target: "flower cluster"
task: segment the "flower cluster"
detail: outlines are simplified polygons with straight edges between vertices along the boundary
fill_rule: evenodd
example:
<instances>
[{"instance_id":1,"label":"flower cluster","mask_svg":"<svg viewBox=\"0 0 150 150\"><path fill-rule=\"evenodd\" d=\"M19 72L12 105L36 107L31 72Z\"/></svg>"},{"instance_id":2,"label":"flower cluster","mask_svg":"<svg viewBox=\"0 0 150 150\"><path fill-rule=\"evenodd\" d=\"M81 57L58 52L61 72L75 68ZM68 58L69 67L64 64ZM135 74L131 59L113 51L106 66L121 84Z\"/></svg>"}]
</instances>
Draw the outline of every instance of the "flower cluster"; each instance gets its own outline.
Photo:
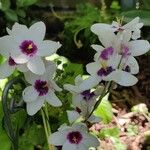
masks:
<instances>
[{"instance_id":1,"label":"flower cluster","mask_svg":"<svg viewBox=\"0 0 150 150\"><path fill-rule=\"evenodd\" d=\"M12 30L11 30L7 28L8 35L5 36L0 38L0 52L6 59L6 60L0 67L0 78L2 79L7 77L11 75L14 71L16 69L24 73L25 78L27 82L32 85L25 88L23 92L23 99L26 103L27 108L27 112L29 115L33 115L39 110L40 110L46 100L49 104L50 104L54 106L61 106L62 104L60 100L57 97L54 92L57 91L61 91L61 90L56 84L53 79L55 71L56 71L56 66L55 64L51 62L47 62L44 58L45 56L49 56L55 53L57 49L61 47L61 45L59 42L55 42L50 40L44 40L44 38L46 30L45 24L42 22L38 22L34 24L29 28L27 28L27 26L16 23L13 25Z\"/></svg>"},{"instance_id":2,"label":"flower cluster","mask_svg":"<svg viewBox=\"0 0 150 150\"><path fill-rule=\"evenodd\" d=\"M83 122L87 125L100 121L100 119L92 114L97 107L102 98L106 95L112 82L116 83L123 86L131 86L137 83L138 79L134 75L139 72L139 67L138 63L134 57L141 55L145 53L150 49L150 45L148 41L144 40L139 40L140 36L140 29L144 24L139 22L139 16L127 24L122 26L122 25L114 21L111 25L100 23L98 23L91 26L91 31L97 35L102 45L98 45L94 44L90 46L97 52L94 56L94 62L87 64L86 69L90 76L84 81L80 75L75 78L75 85L65 84L63 88L72 93L72 106L73 110L69 110L67 111L69 123L73 125L70 127L66 126L60 129L55 133L50 136L49 142L57 146L62 146L62 150L67 150L71 149L78 150L86 150L90 147L97 147L99 144L98 140L93 136L83 134L83 130L76 128L80 124L77 122ZM105 82L106 87L98 88Z\"/></svg>"},{"instance_id":3,"label":"flower cluster","mask_svg":"<svg viewBox=\"0 0 150 150\"><path fill-rule=\"evenodd\" d=\"M107 93L112 86L112 82L124 86L131 86L137 83L138 79L134 75L139 72L139 66L135 57L144 54L150 49L150 45L148 41L139 39L141 36L141 28L144 24L139 22L139 17L137 17L125 25L121 25L120 23L114 22L110 25L101 23L97 23L91 26L91 31L97 35L102 45L93 44L92 47L96 52L94 56L94 62L87 64L86 69L89 74L89 78L83 80L80 74L75 79L75 85L66 84L62 86L72 94L72 104L70 110L67 111L69 125L62 125L58 130L58 131L50 135L48 141L49 143L59 147L63 150L87 150L91 147L95 148L99 146L99 141L95 136L89 133L88 127L92 124L101 121L99 117L93 115L94 110L96 109L102 99ZM44 22L38 22L29 27L16 23L13 26L11 30L7 28L8 35L0 38L0 53L7 59L4 63L0 65L0 79L8 77L16 70L23 72L25 80L30 84L24 90L22 94L23 99L26 103L27 113L30 115L34 115L43 107L45 102L46 102L55 107L60 107L62 103L54 92L63 90L55 83L54 78L57 67L55 63L45 59L45 57L54 54L61 45L60 43L49 40L44 40L46 29ZM101 86L105 83L105 87Z\"/></svg>"}]
</instances>

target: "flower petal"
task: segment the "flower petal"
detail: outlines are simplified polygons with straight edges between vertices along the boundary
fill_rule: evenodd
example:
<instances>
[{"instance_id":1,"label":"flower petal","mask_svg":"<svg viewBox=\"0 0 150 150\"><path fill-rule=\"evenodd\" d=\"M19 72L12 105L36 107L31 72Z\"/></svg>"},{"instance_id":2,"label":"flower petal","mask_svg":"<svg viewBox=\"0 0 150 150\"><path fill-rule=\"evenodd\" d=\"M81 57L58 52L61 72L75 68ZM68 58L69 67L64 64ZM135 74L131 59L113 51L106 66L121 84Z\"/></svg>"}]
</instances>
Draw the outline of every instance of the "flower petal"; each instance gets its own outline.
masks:
<instances>
[{"instance_id":1,"label":"flower petal","mask_svg":"<svg viewBox=\"0 0 150 150\"><path fill-rule=\"evenodd\" d=\"M32 116L33 115L35 114L40 110L44 103L44 99L41 99L40 97L35 101L29 102L26 104L27 108L27 113Z\"/></svg>"},{"instance_id":2,"label":"flower petal","mask_svg":"<svg viewBox=\"0 0 150 150\"><path fill-rule=\"evenodd\" d=\"M80 116L78 112L74 111L69 111L68 109L67 113L68 119L70 124L76 121Z\"/></svg>"},{"instance_id":3,"label":"flower petal","mask_svg":"<svg viewBox=\"0 0 150 150\"><path fill-rule=\"evenodd\" d=\"M97 76L90 76L89 78L85 80L80 84L79 89L83 91L86 90L90 89L97 85L98 85L101 80L101 78Z\"/></svg>"},{"instance_id":4,"label":"flower petal","mask_svg":"<svg viewBox=\"0 0 150 150\"><path fill-rule=\"evenodd\" d=\"M97 148L100 144L100 143L96 137L87 133L84 134L84 138L82 142L82 143L88 147L89 149L89 147L93 147Z\"/></svg>"},{"instance_id":5,"label":"flower petal","mask_svg":"<svg viewBox=\"0 0 150 150\"><path fill-rule=\"evenodd\" d=\"M6 63L0 65L0 79L3 79L10 76L13 72L15 69L15 67L14 66L10 66L8 65L8 61L4 62Z\"/></svg>"},{"instance_id":6,"label":"flower petal","mask_svg":"<svg viewBox=\"0 0 150 150\"><path fill-rule=\"evenodd\" d=\"M54 80L52 80L50 81L52 86L55 90L60 92L61 91L63 90L56 84Z\"/></svg>"},{"instance_id":7,"label":"flower petal","mask_svg":"<svg viewBox=\"0 0 150 150\"><path fill-rule=\"evenodd\" d=\"M97 72L101 67L101 63L98 61L94 62L93 62L86 65L86 69L89 74L96 74Z\"/></svg>"},{"instance_id":8,"label":"flower petal","mask_svg":"<svg viewBox=\"0 0 150 150\"><path fill-rule=\"evenodd\" d=\"M62 105L62 103L58 98L52 90L51 92L49 92L46 98L46 100L49 104L53 106L58 107Z\"/></svg>"},{"instance_id":9,"label":"flower petal","mask_svg":"<svg viewBox=\"0 0 150 150\"><path fill-rule=\"evenodd\" d=\"M134 56L138 56L143 54L149 51L150 47L150 45L148 41L144 40L137 40L129 42L129 44L128 45L131 52L131 55Z\"/></svg>"},{"instance_id":10,"label":"flower petal","mask_svg":"<svg viewBox=\"0 0 150 150\"><path fill-rule=\"evenodd\" d=\"M48 140L49 144L54 144L52 145L60 146L64 144L66 140L66 138L65 134L63 134L60 132L56 132L52 134L51 134Z\"/></svg>"},{"instance_id":11,"label":"flower petal","mask_svg":"<svg viewBox=\"0 0 150 150\"><path fill-rule=\"evenodd\" d=\"M132 74L137 74L139 71L139 66L137 61L134 57L130 56L128 59L126 66L127 64L130 68L131 75Z\"/></svg>"},{"instance_id":12,"label":"flower petal","mask_svg":"<svg viewBox=\"0 0 150 150\"><path fill-rule=\"evenodd\" d=\"M11 55L14 60L17 64L23 64L28 62L30 58L27 56L23 54L17 54L19 55L12 53Z\"/></svg>"},{"instance_id":13,"label":"flower petal","mask_svg":"<svg viewBox=\"0 0 150 150\"><path fill-rule=\"evenodd\" d=\"M17 64L17 69L22 72L27 72L28 70L27 66L23 64L24 65L20 64L18 66Z\"/></svg>"},{"instance_id":14,"label":"flower petal","mask_svg":"<svg viewBox=\"0 0 150 150\"><path fill-rule=\"evenodd\" d=\"M36 101L36 100L38 97L38 93L33 86L29 86L25 88L22 94L23 98L24 101L27 102L31 102Z\"/></svg>"},{"instance_id":15,"label":"flower petal","mask_svg":"<svg viewBox=\"0 0 150 150\"><path fill-rule=\"evenodd\" d=\"M69 143L68 139L63 146L62 149L63 150L80 150L78 147L78 145Z\"/></svg>"},{"instance_id":16,"label":"flower petal","mask_svg":"<svg viewBox=\"0 0 150 150\"><path fill-rule=\"evenodd\" d=\"M94 45L91 45L92 48L98 52L100 52L104 50L104 49L105 48L100 45L92 44Z\"/></svg>"},{"instance_id":17,"label":"flower petal","mask_svg":"<svg viewBox=\"0 0 150 150\"><path fill-rule=\"evenodd\" d=\"M109 75L106 77L110 79L108 80L113 80L114 81L120 85L125 86L132 86L138 82L136 81L138 81L136 77L129 73L121 70L118 70L114 71Z\"/></svg>"},{"instance_id":18,"label":"flower petal","mask_svg":"<svg viewBox=\"0 0 150 150\"><path fill-rule=\"evenodd\" d=\"M41 42L44 38L46 30L46 26L45 25L41 20L40 22L34 23L29 29L29 34L30 38L33 38L31 39L38 41L36 42Z\"/></svg>"},{"instance_id":19,"label":"flower petal","mask_svg":"<svg viewBox=\"0 0 150 150\"><path fill-rule=\"evenodd\" d=\"M56 53L57 49L58 49L62 46L61 45L59 42L55 42L50 40L45 40L45 42L44 40L40 46L39 46L37 55L42 56L48 56L53 54Z\"/></svg>"},{"instance_id":20,"label":"flower petal","mask_svg":"<svg viewBox=\"0 0 150 150\"><path fill-rule=\"evenodd\" d=\"M45 66L41 58L37 56L38 57L35 57L30 60L29 61L27 64L28 69L32 72L36 74L40 75L44 74L45 70Z\"/></svg>"}]
</instances>

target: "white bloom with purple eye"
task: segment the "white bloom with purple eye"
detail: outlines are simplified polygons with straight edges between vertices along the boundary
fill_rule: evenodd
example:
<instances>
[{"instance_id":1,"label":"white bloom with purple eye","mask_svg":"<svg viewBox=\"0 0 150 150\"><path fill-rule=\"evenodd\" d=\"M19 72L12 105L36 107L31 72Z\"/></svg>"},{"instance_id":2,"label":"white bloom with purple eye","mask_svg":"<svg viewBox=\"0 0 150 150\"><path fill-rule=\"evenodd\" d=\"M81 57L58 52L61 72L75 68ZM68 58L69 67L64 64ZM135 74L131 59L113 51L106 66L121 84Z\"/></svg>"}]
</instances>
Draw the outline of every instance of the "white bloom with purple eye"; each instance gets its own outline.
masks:
<instances>
[{"instance_id":1,"label":"white bloom with purple eye","mask_svg":"<svg viewBox=\"0 0 150 150\"><path fill-rule=\"evenodd\" d=\"M38 22L34 24L29 28L28 29L25 25L21 25L17 23L16 22L10 31L10 29L6 29L9 34L9 42L7 39L6 42L2 45L6 44L5 45L9 44L10 46L9 52L11 53L11 56L16 63L19 64L26 64L28 69L32 72L36 74L41 75L45 72L45 67L42 59L40 58L43 57L51 55L56 52L57 49L60 48L61 44L58 42L56 42L48 40L43 40L45 35L46 28L44 23L42 22Z\"/></svg>"},{"instance_id":2,"label":"white bloom with purple eye","mask_svg":"<svg viewBox=\"0 0 150 150\"><path fill-rule=\"evenodd\" d=\"M140 18L138 17L134 18L133 20L126 24L122 26L122 25L117 22L113 21L111 25L102 23L97 23L93 25L92 24L91 31L94 33L99 36L101 36L101 34L103 31L116 32L123 33L127 31L131 33L132 33L132 39L135 39L133 40L140 38L141 34L141 29L140 31L141 27L142 29L143 23L139 22L140 20Z\"/></svg>"},{"instance_id":3,"label":"white bloom with purple eye","mask_svg":"<svg viewBox=\"0 0 150 150\"><path fill-rule=\"evenodd\" d=\"M49 140L49 144L52 144L56 146L62 146L62 150L87 150L91 147L95 147L95 148L99 146L100 144L98 140L95 136L92 135L87 132L87 127L83 124L79 123L81 124L75 124L71 126L73 127L63 127L61 128L56 132L50 135Z\"/></svg>"},{"instance_id":4,"label":"white bloom with purple eye","mask_svg":"<svg viewBox=\"0 0 150 150\"><path fill-rule=\"evenodd\" d=\"M7 40L9 43L9 39L8 41L9 37L8 36L4 36L4 37L0 39L0 51L1 55L3 55L6 59L6 61L2 64L0 66L0 79L3 79L11 75L14 71L16 69L22 72L24 72L28 71L28 69L25 65L19 64L17 64L11 56L10 51L9 53L10 46L8 43L7 45L5 44Z\"/></svg>"},{"instance_id":5,"label":"white bloom with purple eye","mask_svg":"<svg viewBox=\"0 0 150 150\"><path fill-rule=\"evenodd\" d=\"M119 67L122 60L122 56L116 53L116 52L113 47L107 47L109 48L100 49L100 52L98 52L99 56L96 53L95 57L96 61L88 64L87 65L86 67L87 71L91 76L83 82L80 86L80 88L82 88L84 87L88 89L93 87L99 84L102 80L107 81L113 81L123 86L130 86L134 85L137 81L137 78L135 77L130 73L125 70L125 68L124 69ZM98 45L93 45L93 48L96 49L98 48ZM131 60L132 62L133 64L133 60ZM128 64L130 64L129 62L128 60ZM125 67L125 65L123 66Z\"/></svg>"},{"instance_id":6,"label":"white bloom with purple eye","mask_svg":"<svg viewBox=\"0 0 150 150\"><path fill-rule=\"evenodd\" d=\"M72 93L72 103L75 110L73 111L67 111L68 117L68 118L70 122L71 123L75 121L79 118L82 117L84 120L87 116L88 117L92 110L96 101L97 96L94 91L87 89L89 90L83 90L85 89L84 86L82 90L80 87L80 83L81 85L84 81L80 75L78 75L75 79L75 85L66 84L65 83L64 88ZM93 115L87 120L91 122L91 123L94 122L99 122L100 120L99 118Z\"/></svg>"},{"instance_id":7,"label":"white bloom with purple eye","mask_svg":"<svg viewBox=\"0 0 150 150\"><path fill-rule=\"evenodd\" d=\"M53 78L54 72L55 74L56 67L54 64L50 63L48 63L46 68L46 72L42 75L41 76L33 74L30 72L25 73L25 79L32 85L25 88L23 92L23 99L26 103L27 107L27 112L29 115L33 115L38 111L40 110L43 105L45 101L52 105L53 106L58 107L62 105L61 101L58 98L55 94L54 92L57 91L61 91L61 88L58 87L54 81Z\"/></svg>"}]
</instances>

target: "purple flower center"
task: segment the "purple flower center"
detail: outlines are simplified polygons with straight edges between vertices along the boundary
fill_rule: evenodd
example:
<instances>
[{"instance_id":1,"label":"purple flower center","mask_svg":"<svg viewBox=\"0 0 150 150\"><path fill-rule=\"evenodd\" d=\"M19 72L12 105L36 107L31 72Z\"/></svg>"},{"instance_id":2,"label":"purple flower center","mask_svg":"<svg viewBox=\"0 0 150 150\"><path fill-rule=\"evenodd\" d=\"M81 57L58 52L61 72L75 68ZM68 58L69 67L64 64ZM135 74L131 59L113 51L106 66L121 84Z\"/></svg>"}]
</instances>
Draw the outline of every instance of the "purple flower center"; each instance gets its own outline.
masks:
<instances>
[{"instance_id":1,"label":"purple flower center","mask_svg":"<svg viewBox=\"0 0 150 150\"><path fill-rule=\"evenodd\" d=\"M95 96L94 92L90 92L90 90L86 90L82 92L81 95L82 95L84 100L91 100L89 99L93 98L93 96Z\"/></svg>"},{"instance_id":2,"label":"purple flower center","mask_svg":"<svg viewBox=\"0 0 150 150\"><path fill-rule=\"evenodd\" d=\"M112 68L112 66L108 66L110 67L102 68L97 72L97 75L103 77L101 76L106 76L110 74L111 72L115 70L115 69Z\"/></svg>"},{"instance_id":3,"label":"purple flower center","mask_svg":"<svg viewBox=\"0 0 150 150\"><path fill-rule=\"evenodd\" d=\"M83 138L81 133L78 131L75 131L68 133L67 138L71 144L79 144Z\"/></svg>"},{"instance_id":4,"label":"purple flower center","mask_svg":"<svg viewBox=\"0 0 150 150\"><path fill-rule=\"evenodd\" d=\"M34 88L36 89L39 94L39 96L43 96L47 94L49 89L47 82L47 81L36 80L35 83Z\"/></svg>"},{"instance_id":5,"label":"purple flower center","mask_svg":"<svg viewBox=\"0 0 150 150\"><path fill-rule=\"evenodd\" d=\"M124 45L122 45L122 50L121 55L125 58L129 56L130 55L131 55L130 51L128 47Z\"/></svg>"},{"instance_id":6,"label":"purple flower center","mask_svg":"<svg viewBox=\"0 0 150 150\"><path fill-rule=\"evenodd\" d=\"M33 43L34 42L30 40L26 40L22 42L20 46L19 46L22 52L23 53L27 55L28 56L32 57L36 54L37 50L37 46Z\"/></svg>"},{"instance_id":7,"label":"purple flower center","mask_svg":"<svg viewBox=\"0 0 150 150\"><path fill-rule=\"evenodd\" d=\"M100 57L101 58L105 60L108 60L111 55L112 55L114 50L113 47L109 47L105 49L101 52Z\"/></svg>"},{"instance_id":8,"label":"purple flower center","mask_svg":"<svg viewBox=\"0 0 150 150\"><path fill-rule=\"evenodd\" d=\"M9 66L13 66L17 65L13 58L11 57L9 57L8 62Z\"/></svg>"},{"instance_id":9,"label":"purple flower center","mask_svg":"<svg viewBox=\"0 0 150 150\"><path fill-rule=\"evenodd\" d=\"M122 69L127 72L131 72L131 70L129 66L128 65L124 68L126 69Z\"/></svg>"}]
</instances>

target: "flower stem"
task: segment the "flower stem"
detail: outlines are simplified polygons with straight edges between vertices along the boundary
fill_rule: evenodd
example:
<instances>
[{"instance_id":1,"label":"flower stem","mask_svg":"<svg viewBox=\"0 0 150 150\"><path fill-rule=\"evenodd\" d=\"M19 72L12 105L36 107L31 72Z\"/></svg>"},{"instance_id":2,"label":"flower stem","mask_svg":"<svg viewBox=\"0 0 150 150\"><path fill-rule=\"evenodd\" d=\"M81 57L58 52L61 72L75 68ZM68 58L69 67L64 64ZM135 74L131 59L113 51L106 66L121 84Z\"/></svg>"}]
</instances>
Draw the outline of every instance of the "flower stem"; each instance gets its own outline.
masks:
<instances>
[{"instance_id":1,"label":"flower stem","mask_svg":"<svg viewBox=\"0 0 150 150\"><path fill-rule=\"evenodd\" d=\"M44 109L46 110L41 109L41 112L44 126L46 137L49 149L50 150L54 150L54 146L49 144L48 141L48 139L51 133L51 130L48 118L49 118L48 113L47 105L45 103L45 105Z\"/></svg>"}]
</instances>

